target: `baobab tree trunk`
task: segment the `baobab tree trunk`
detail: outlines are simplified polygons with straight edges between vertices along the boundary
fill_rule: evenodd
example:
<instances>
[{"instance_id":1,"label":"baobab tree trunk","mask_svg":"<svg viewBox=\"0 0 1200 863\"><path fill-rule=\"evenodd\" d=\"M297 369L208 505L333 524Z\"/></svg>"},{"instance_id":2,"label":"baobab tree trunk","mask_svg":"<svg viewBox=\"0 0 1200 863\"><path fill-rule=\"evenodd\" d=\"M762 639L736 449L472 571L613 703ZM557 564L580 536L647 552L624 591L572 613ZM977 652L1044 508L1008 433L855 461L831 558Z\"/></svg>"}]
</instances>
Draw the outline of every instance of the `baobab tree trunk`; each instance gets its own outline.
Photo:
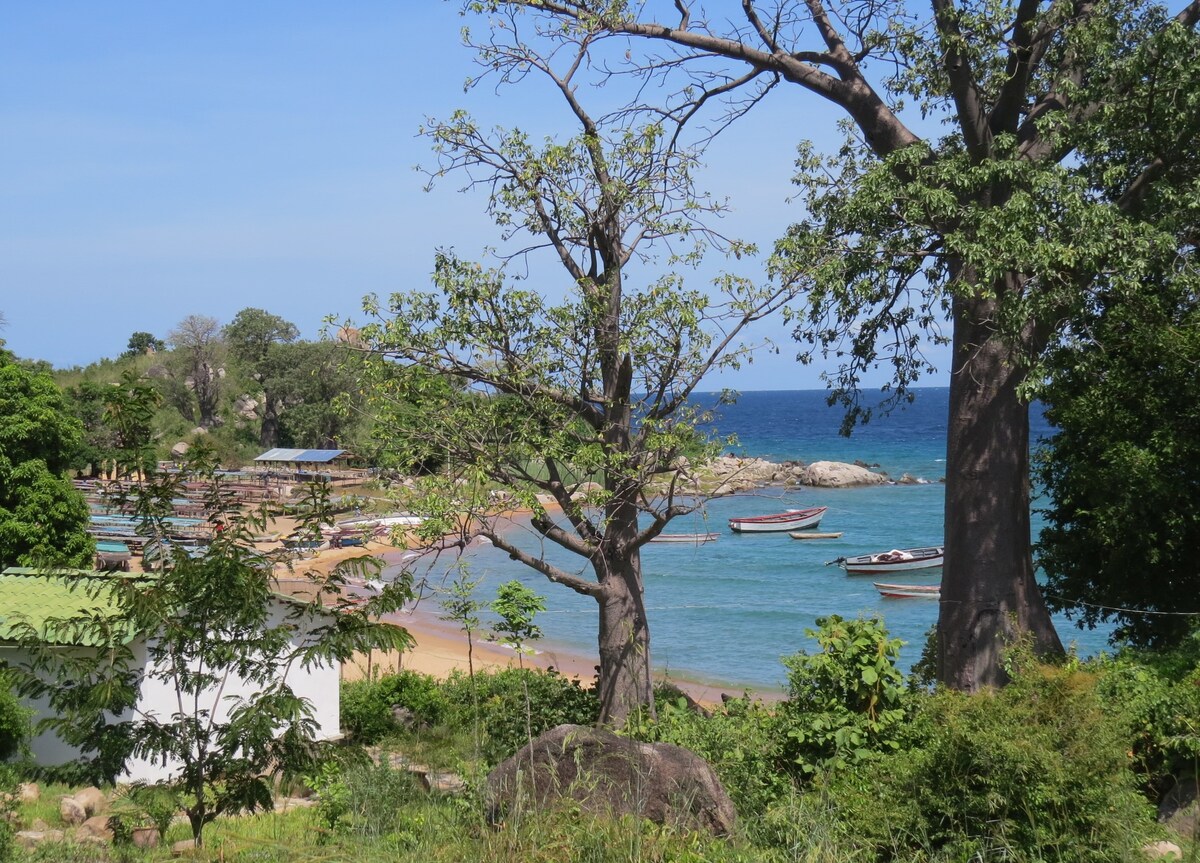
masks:
<instances>
[{"instance_id":1,"label":"baobab tree trunk","mask_svg":"<svg viewBox=\"0 0 1200 863\"><path fill-rule=\"evenodd\" d=\"M630 559L617 563L619 569L610 571L599 597L599 622L598 641L600 664L599 691L600 723L620 727L632 713L641 709L653 717L654 711L650 657L650 636L644 600L639 552L633 551Z\"/></svg>"},{"instance_id":2,"label":"baobab tree trunk","mask_svg":"<svg viewBox=\"0 0 1200 863\"><path fill-rule=\"evenodd\" d=\"M950 390L945 508L945 556L938 626L938 680L953 688L970 692L1006 682L1000 652L1021 633L1029 633L1038 654L1061 653L1062 647L1034 576L1030 545L1028 405L1019 398L1017 390L1026 370L1017 353L995 333L996 301L955 298L952 372Z\"/></svg>"},{"instance_id":3,"label":"baobab tree trunk","mask_svg":"<svg viewBox=\"0 0 1200 863\"><path fill-rule=\"evenodd\" d=\"M279 415L278 411L280 400L268 392L264 392L263 409L263 415L260 430L260 445L267 448L272 448L278 446L279 432Z\"/></svg>"}]
</instances>

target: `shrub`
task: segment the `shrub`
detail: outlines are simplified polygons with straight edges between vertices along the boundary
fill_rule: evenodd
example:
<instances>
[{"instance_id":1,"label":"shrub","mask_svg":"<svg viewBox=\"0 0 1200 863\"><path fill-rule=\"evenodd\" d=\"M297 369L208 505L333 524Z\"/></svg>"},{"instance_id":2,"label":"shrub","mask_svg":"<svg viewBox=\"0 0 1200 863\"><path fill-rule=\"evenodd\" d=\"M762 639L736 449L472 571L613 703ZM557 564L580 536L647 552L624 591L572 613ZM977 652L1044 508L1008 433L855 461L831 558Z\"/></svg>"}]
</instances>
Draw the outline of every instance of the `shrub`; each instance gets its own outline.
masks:
<instances>
[{"instance_id":1,"label":"shrub","mask_svg":"<svg viewBox=\"0 0 1200 863\"><path fill-rule=\"evenodd\" d=\"M766 811L770 804L792 792L793 785L788 772L780 767L784 761L784 736L779 719L770 707L744 696L726 702L707 717L689 707L683 698L658 700L658 720L629 731L639 739L675 744L687 748L701 757L714 769L743 819L752 818Z\"/></svg>"},{"instance_id":2,"label":"shrub","mask_svg":"<svg viewBox=\"0 0 1200 863\"><path fill-rule=\"evenodd\" d=\"M1177 648L1160 652L1132 649L1122 650L1115 659L1102 658L1089 664L1099 676L1098 691L1110 710L1125 719L1133 742L1134 768L1145 789L1154 797L1168 790L1180 775L1197 775L1200 762L1200 632L1200 627Z\"/></svg>"},{"instance_id":3,"label":"shrub","mask_svg":"<svg viewBox=\"0 0 1200 863\"><path fill-rule=\"evenodd\" d=\"M890 638L881 618L848 620L836 615L817 619L818 630L806 630L822 647L816 655L801 651L782 660L788 671L788 698L779 711L786 725L789 759L800 774L811 775L824 768L835 768L868 760L880 752L893 750L898 746L895 737L905 716L906 680L896 666L902 641Z\"/></svg>"},{"instance_id":4,"label":"shrub","mask_svg":"<svg viewBox=\"0 0 1200 863\"><path fill-rule=\"evenodd\" d=\"M434 678L412 671L401 671L396 674L383 676L377 679L345 683L341 688L341 727L359 743L372 743L397 730L392 708L399 706L407 708L419 722L429 725L437 725L445 720L448 704L439 684Z\"/></svg>"},{"instance_id":5,"label":"shrub","mask_svg":"<svg viewBox=\"0 0 1200 863\"><path fill-rule=\"evenodd\" d=\"M1120 718L1107 710L1097 691L1096 678L1073 664L1061 670L1033 664L1016 670L1013 682L1002 690L971 695L945 691L921 698L900 748L873 763L832 775L830 797L842 823L854 825L855 841L875 860L909 859L915 856L952 860L991 860L1122 861L1137 858L1137 847L1154 827L1146 801L1137 794L1127 752L1129 740Z\"/></svg>"},{"instance_id":6,"label":"shrub","mask_svg":"<svg viewBox=\"0 0 1200 863\"><path fill-rule=\"evenodd\" d=\"M595 724L599 715L599 704L593 692L582 688L578 682L550 669L545 671L511 668L495 672L474 674L474 684L467 675L457 671L444 683L442 691L450 707L450 721L465 727L474 723L477 703L482 737L480 754L489 763L498 763L527 743L525 688L528 692L530 728L533 737L560 724Z\"/></svg>"},{"instance_id":7,"label":"shrub","mask_svg":"<svg viewBox=\"0 0 1200 863\"><path fill-rule=\"evenodd\" d=\"M356 760L341 763L331 760L322 763L319 769L306 779L318 796L317 814L329 830L336 832L346 831L365 836L383 836L395 830L400 821L402 807L417 797L416 781L408 772L392 768L387 761Z\"/></svg>"},{"instance_id":8,"label":"shrub","mask_svg":"<svg viewBox=\"0 0 1200 863\"><path fill-rule=\"evenodd\" d=\"M32 711L21 705L13 691L11 681L6 675L0 674L0 759L5 761L25 753L31 734L31 723Z\"/></svg>"}]
</instances>

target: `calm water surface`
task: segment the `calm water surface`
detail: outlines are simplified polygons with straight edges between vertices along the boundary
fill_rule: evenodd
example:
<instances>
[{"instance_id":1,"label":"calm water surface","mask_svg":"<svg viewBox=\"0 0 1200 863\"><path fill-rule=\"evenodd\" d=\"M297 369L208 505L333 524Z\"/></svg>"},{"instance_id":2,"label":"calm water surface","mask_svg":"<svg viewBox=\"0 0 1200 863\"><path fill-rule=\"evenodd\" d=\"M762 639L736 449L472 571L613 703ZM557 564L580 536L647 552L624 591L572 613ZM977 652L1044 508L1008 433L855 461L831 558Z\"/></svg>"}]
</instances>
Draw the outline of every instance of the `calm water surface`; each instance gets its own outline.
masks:
<instances>
[{"instance_id":1,"label":"calm water surface","mask_svg":"<svg viewBox=\"0 0 1200 863\"><path fill-rule=\"evenodd\" d=\"M882 600L868 576L850 576L826 562L840 556L940 543L943 535L944 468L947 389L923 389L913 405L859 428L849 439L838 435L842 411L825 406L825 391L745 392L735 405L723 407L717 431L738 436L737 453L781 461L863 461L896 478L907 473L928 483L851 489L769 489L712 500L701 515L671 523L670 532L717 531L721 539L704 545L651 544L642 551L655 666L680 676L762 689L778 688L786 679L779 658L800 649L815 649L815 642L805 634L820 616L882 615L891 633L905 642L904 665L915 661L939 609L936 600ZM515 577L546 597L548 611L538 617L548 644L594 655L597 619L595 601L549 582L494 549L483 546L467 553L473 573L486 576L480 597L489 599L498 585ZM727 530L727 518L814 505L830 507L819 529L844 533L839 540L795 541L786 534L739 535ZM1106 632L1081 632L1059 618L1059 634L1087 655L1104 647ZM568 570L587 574L572 556L548 546L547 556ZM1036 410L1031 431L1035 439L1049 431ZM538 546L532 531L520 523L515 528L532 549ZM936 574L902 579L926 584L937 580Z\"/></svg>"}]
</instances>

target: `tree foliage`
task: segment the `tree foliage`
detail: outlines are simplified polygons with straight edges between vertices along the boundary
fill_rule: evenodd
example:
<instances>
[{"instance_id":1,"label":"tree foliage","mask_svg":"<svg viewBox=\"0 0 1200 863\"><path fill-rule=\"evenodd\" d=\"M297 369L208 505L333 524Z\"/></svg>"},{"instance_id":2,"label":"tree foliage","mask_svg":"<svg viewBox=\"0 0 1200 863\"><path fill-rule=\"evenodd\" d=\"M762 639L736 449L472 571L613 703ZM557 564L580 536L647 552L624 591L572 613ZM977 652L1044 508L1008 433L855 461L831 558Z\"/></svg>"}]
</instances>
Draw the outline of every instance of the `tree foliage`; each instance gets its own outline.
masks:
<instances>
[{"instance_id":1,"label":"tree foliage","mask_svg":"<svg viewBox=\"0 0 1200 863\"><path fill-rule=\"evenodd\" d=\"M372 649L399 650L411 645L411 637L401 628L377 622L379 615L398 609L411 595L411 582L403 577L363 603L346 591L348 578L371 575L364 569L380 564L371 557L341 562L330 576L312 576L310 598L283 599L275 592L274 569L284 558L254 549L252 537L264 529L265 510L247 511L236 505L211 457L199 446L180 473L150 473L130 496L147 536L165 536L168 530L161 501L177 496L184 482L204 482L207 519L224 525L201 555L193 557L177 547L156 572L140 576L83 579L79 587L115 609L112 614L71 616L48 622L47 629L71 641L99 645L96 651L64 651L47 645L44 634L27 625L22 640L33 658L22 670L22 693L46 699L53 714L42 723L93 756L96 775L113 782L131 755L167 766L197 841L202 839L204 827L220 814L270 806L272 775L305 769L313 752L313 705L293 691L295 675L314 667L349 660L355 653ZM139 708L139 690L150 683L176 693L178 709L161 714ZM317 488L307 498L314 506L301 514L303 528L312 529L329 518L328 489Z\"/></svg>"},{"instance_id":2,"label":"tree foliage","mask_svg":"<svg viewBox=\"0 0 1200 863\"><path fill-rule=\"evenodd\" d=\"M94 554L94 543L87 534L88 510L86 503L64 475L83 438L81 424L69 411L65 398L48 374L30 371L7 352L0 349L0 570L8 566L47 563L62 565L86 565Z\"/></svg>"},{"instance_id":3,"label":"tree foliage","mask_svg":"<svg viewBox=\"0 0 1200 863\"><path fill-rule=\"evenodd\" d=\"M131 358L163 351L166 345L164 341L145 331L136 331L131 335L127 345L127 349L120 357Z\"/></svg>"},{"instance_id":4,"label":"tree foliage","mask_svg":"<svg viewBox=\"0 0 1200 863\"><path fill-rule=\"evenodd\" d=\"M579 75L589 46L583 38L558 53L539 54L516 14L494 23L474 45L482 68L502 83L515 83L533 72L561 99L575 134L538 141L520 130L483 130L464 112L426 126L440 159L434 178L453 173L487 193L487 207L507 245L499 267L489 269L444 250L435 258L434 290L393 295L386 304L369 297L365 310L376 320L359 331L365 347L395 362L381 363L373 408L383 416L391 405L429 405L430 380L442 379L442 403L422 416L423 446L445 454L446 473L428 478L409 505L431 515L430 530L460 529L464 510L472 530L544 576L596 601L599 612L600 695L603 719L619 723L635 709L652 709L649 632L639 550L677 516L694 510L701 501L681 496L681 455L696 448L696 426L709 418L687 401L706 373L743 362L749 350L738 342L747 326L778 309L786 298L786 288L761 288L736 275L722 275L710 289L691 286L684 277L713 248L741 255L750 249L722 237L706 223L722 206L699 193L693 182L695 155L673 145L673 132L659 123L628 123L618 117L595 117L582 102ZM496 515L497 486L533 510L532 525L539 537L578 556L590 571L586 576L560 566L515 539ZM542 249L563 269L558 279L536 266ZM395 376L396 363L425 371L425 375Z\"/></svg>"}]
</instances>

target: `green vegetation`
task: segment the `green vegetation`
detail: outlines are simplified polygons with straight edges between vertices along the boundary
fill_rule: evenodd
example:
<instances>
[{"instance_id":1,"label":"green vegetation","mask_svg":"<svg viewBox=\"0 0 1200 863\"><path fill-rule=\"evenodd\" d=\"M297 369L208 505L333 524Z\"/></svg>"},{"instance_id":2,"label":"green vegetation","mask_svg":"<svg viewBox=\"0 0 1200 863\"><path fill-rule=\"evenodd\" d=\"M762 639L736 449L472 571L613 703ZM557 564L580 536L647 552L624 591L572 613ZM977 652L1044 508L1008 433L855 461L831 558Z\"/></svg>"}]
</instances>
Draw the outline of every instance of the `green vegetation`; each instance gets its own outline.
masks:
<instances>
[{"instance_id":1,"label":"green vegetation","mask_svg":"<svg viewBox=\"0 0 1200 863\"><path fill-rule=\"evenodd\" d=\"M1042 863L1125 863L1139 858L1141 845L1167 835L1153 820L1153 805L1171 780L1200 765L1200 631L1170 654L1125 651L1113 659L1045 665L1024 645L1005 655L1011 686L975 695L916 687L894 665L894 642L878 621L829 618L818 629L819 652L788 657L788 697L776 705L738 697L702 714L661 687L659 717L629 723L627 735L686 746L711 762L738 807L741 824L735 836L719 840L631 819L582 816L572 809L515 812L499 827L488 826L477 785L486 771L525 743L527 715L536 733L561 723L591 723L598 713L597 695L556 674L515 669L475 674L476 699L464 674L442 683L410 671L344 686L342 705L348 739L306 768L303 783L316 792L316 806L292 812L215 820L206 832L205 860L253 860L738 861L742 863L950 863L967 860ZM151 789L136 787L116 805L129 824L165 823L171 802ZM406 766L414 763L464 776L468 788L453 797L424 791ZM30 860L64 861L111 859L83 846L51 845L40 848ZM489 736L481 749L464 730L476 720ZM1200 854L1200 846L1174 835L1189 861ZM166 852L125 850L130 859L161 859ZM23 814L54 820L49 806L28 807ZM393 722L393 708L405 708L415 721ZM167 840L183 838L183 825L168 828Z\"/></svg>"},{"instance_id":2,"label":"green vegetation","mask_svg":"<svg viewBox=\"0 0 1200 863\"><path fill-rule=\"evenodd\" d=\"M0 348L0 569L16 565L40 565L81 566L89 564L96 546L84 530L88 520L88 505L64 475L71 457L75 453L82 437L81 423L71 414L61 392L48 374L21 365L12 354Z\"/></svg>"},{"instance_id":3,"label":"green vegetation","mask_svg":"<svg viewBox=\"0 0 1200 863\"><path fill-rule=\"evenodd\" d=\"M145 332L133 333L128 350L115 359L105 359L86 367L53 371L53 377L66 394L69 410L83 424L83 435L70 456L69 467L88 476L98 476L110 470L119 445L105 416L105 404L114 385L127 389L135 381L154 390L157 399L149 428L154 445L151 455L154 460L169 459L174 444L204 441L225 466L241 466L268 447L344 448L373 461L387 449L386 442L374 438L375 424L362 410L366 398L358 384L353 358L339 342L301 340L296 325L264 310L247 307L225 325L205 315L191 315L181 321L165 341Z\"/></svg>"},{"instance_id":4,"label":"green vegetation","mask_svg":"<svg viewBox=\"0 0 1200 863\"><path fill-rule=\"evenodd\" d=\"M796 163L800 221L781 231L769 269L776 283L804 288L791 313L803 361L827 361L826 377L849 409L847 427L864 412L863 376L880 368L891 374L888 392L898 400L931 366L924 349L930 341L951 345L946 471L945 561L939 631L938 680L968 691L1005 683L998 644L1029 633L1043 655L1063 650L1036 581L1030 545L1028 403L1056 369L1056 349L1092 338L1088 324L1107 295L1135 296L1166 273L1185 274L1195 289L1197 138L1199 134L1200 4L1128 0L1069 2L780 0L772 3L629 3L622 0L465 0L463 9L488 15L484 69L496 58L581 52L573 85L603 87L624 123L680 121L699 115L702 142L749 110L774 110L778 134L801 143ZM802 140L815 115L844 132L843 146L820 152ZM773 90L799 97L785 103Z\"/></svg>"},{"instance_id":5,"label":"green vegetation","mask_svg":"<svg viewBox=\"0 0 1200 863\"><path fill-rule=\"evenodd\" d=\"M178 497L187 484L203 483L207 520L224 526L198 556L175 545L155 572L118 578L76 579L70 586L97 604L74 613L65 609L51 620L5 620L30 659L10 667L23 695L41 699L51 713L38 724L79 749L87 759L82 765L93 781L115 782L130 757L174 767L175 779L165 786L188 818L195 841L202 842L205 827L222 814L270 808L273 779L297 774L313 764L317 726L312 702L294 690L292 671L338 666L363 649L402 650L412 643L405 629L378 621L411 598L411 582L401 577L364 603L353 602L343 591L348 578L375 575L382 564L372 557L344 560L312 587L312 600L281 598L272 587L274 568L285 556L256 550L250 539L265 529L266 510L241 509L227 492L212 456L196 446L181 471L164 473L149 469L132 498L144 535L162 537L168 532L160 502ZM301 530L313 531L330 516L327 489L317 486L307 498L313 505L301 513ZM137 710L139 692L150 685L175 694L178 706L174 711ZM62 645L98 648L64 650Z\"/></svg>"}]
</instances>

